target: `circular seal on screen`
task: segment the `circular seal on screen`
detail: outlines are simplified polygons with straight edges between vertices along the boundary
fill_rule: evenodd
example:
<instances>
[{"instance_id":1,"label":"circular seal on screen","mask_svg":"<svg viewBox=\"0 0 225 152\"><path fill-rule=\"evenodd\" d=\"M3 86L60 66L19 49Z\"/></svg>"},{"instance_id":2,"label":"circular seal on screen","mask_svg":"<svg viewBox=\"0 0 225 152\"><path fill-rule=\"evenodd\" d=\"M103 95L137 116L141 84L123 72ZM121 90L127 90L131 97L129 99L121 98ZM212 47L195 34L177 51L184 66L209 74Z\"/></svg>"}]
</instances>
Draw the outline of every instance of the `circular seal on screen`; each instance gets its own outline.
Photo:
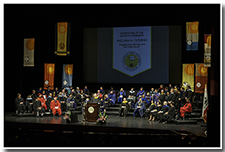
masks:
<instances>
[{"instance_id":1,"label":"circular seal on screen","mask_svg":"<svg viewBox=\"0 0 225 152\"><path fill-rule=\"evenodd\" d=\"M188 45L191 45L192 43L191 39L190 41L189 39L187 42Z\"/></svg>"},{"instance_id":2,"label":"circular seal on screen","mask_svg":"<svg viewBox=\"0 0 225 152\"><path fill-rule=\"evenodd\" d=\"M134 71L138 69L140 67L141 63L141 58L139 54L135 52L128 52L123 56L122 63L124 68L129 71Z\"/></svg>"},{"instance_id":3,"label":"circular seal on screen","mask_svg":"<svg viewBox=\"0 0 225 152\"><path fill-rule=\"evenodd\" d=\"M93 107L89 107L88 110L89 113L93 113L94 112L94 108Z\"/></svg>"},{"instance_id":4,"label":"circular seal on screen","mask_svg":"<svg viewBox=\"0 0 225 152\"><path fill-rule=\"evenodd\" d=\"M201 87L201 83L199 82L195 85L199 88Z\"/></svg>"},{"instance_id":5,"label":"circular seal on screen","mask_svg":"<svg viewBox=\"0 0 225 152\"><path fill-rule=\"evenodd\" d=\"M44 83L46 84L44 85L48 85L49 83L49 81L47 79Z\"/></svg>"}]
</instances>

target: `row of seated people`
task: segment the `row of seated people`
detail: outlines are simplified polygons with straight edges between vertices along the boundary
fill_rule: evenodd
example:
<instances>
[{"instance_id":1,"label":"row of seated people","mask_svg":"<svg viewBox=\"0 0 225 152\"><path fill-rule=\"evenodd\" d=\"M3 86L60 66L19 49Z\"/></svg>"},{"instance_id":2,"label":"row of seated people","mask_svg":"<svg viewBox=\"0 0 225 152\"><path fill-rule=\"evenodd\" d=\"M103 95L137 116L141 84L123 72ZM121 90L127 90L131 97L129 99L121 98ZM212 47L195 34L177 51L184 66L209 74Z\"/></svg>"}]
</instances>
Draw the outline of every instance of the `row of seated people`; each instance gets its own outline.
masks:
<instances>
[{"instance_id":1,"label":"row of seated people","mask_svg":"<svg viewBox=\"0 0 225 152\"><path fill-rule=\"evenodd\" d=\"M37 97L39 97L39 101L41 102L42 106L46 110L50 110L50 103L54 97L58 97L58 99L62 105L62 107L63 111L67 111L67 104L65 103L70 103L72 107L76 108L76 103L82 103L86 102L87 97L90 101L91 96L92 96L90 92L85 85L85 89L81 90L80 91L78 86L76 92L71 86L71 88L67 90L63 89L60 93L57 88L52 92L49 87L46 91L41 88L37 91L33 90L32 94L28 96L25 102L24 102L23 98L18 99L17 97L16 100L16 107L18 112L19 110L19 113L27 111L29 112L33 112L34 113L32 102L36 100ZM145 104L149 105L151 100L155 101L156 103L158 100L165 101L175 101L173 100L179 101L179 106L185 97L183 96L187 96L187 92L191 92L189 87L186 92L184 92L182 87L179 92L177 89L175 94L174 91L176 89L170 89L171 94L167 91L166 90L167 96L165 93L166 87L164 90L160 85L161 93L161 94L158 93L158 89L153 89L149 92L146 93L143 89L144 88L140 88L140 90L137 94L133 92L133 87L129 92L127 100L129 101L129 103L130 107L134 107L135 103L136 105L136 100L143 99L141 100L145 102ZM103 88L102 87L97 91L96 95L98 99L103 100L107 103L108 101L107 106L111 106L115 105L116 101L119 103L122 103L122 98L127 96L124 92L123 88L122 87L119 93L118 91L118 97L116 97L116 94L112 87L108 94L104 94L104 92ZM23 103L24 106L18 106L18 103ZM23 100L23 102L19 102L19 100ZM100 90L102 90L102 94Z\"/></svg>"}]
</instances>

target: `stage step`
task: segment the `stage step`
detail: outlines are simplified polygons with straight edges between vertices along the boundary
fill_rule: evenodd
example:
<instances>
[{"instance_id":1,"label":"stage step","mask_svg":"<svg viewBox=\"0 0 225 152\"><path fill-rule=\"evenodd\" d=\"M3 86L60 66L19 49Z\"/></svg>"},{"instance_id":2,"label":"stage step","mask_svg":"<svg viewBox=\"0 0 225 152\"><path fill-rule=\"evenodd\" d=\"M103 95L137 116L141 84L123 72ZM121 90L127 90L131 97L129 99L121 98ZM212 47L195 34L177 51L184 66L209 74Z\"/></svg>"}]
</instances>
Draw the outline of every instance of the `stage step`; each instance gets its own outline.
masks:
<instances>
[{"instance_id":1,"label":"stage step","mask_svg":"<svg viewBox=\"0 0 225 152\"><path fill-rule=\"evenodd\" d=\"M177 120L175 119L173 120L175 124L179 125L190 124L197 124L197 120Z\"/></svg>"}]
</instances>

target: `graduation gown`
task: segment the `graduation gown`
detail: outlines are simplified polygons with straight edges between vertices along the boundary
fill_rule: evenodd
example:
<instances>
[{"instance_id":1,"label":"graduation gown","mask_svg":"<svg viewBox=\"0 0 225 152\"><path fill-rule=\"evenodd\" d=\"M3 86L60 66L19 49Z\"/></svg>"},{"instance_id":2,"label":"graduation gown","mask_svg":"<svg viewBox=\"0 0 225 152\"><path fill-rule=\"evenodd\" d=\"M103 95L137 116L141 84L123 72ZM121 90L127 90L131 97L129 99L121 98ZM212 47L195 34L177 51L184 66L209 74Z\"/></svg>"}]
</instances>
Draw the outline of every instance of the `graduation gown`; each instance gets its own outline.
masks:
<instances>
[{"instance_id":1,"label":"graduation gown","mask_svg":"<svg viewBox=\"0 0 225 152\"><path fill-rule=\"evenodd\" d=\"M114 94L110 94L109 92L108 97L110 100L111 98L109 106L110 105L114 105L116 101L116 95Z\"/></svg>"},{"instance_id":2,"label":"graduation gown","mask_svg":"<svg viewBox=\"0 0 225 152\"><path fill-rule=\"evenodd\" d=\"M67 99L67 102L71 104L71 107L77 109L77 107L75 101L73 97L70 98L69 96ZM73 102L75 103L70 103Z\"/></svg>"},{"instance_id":3,"label":"graduation gown","mask_svg":"<svg viewBox=\"0 0 225 152\"><path fill-rule=\"evenodd\" d=\"M24 100L21 96L21 98L16 98L15 100L15 104L16 110L20 113L25 112L25 109ZM23 102L23 104L20 104L20 102Z\"/></svg>"},{"instance_id":4,"label":"graduation gown","mask_svg":"<svg viewBox=\"0 0 225 152\"><path fill-rule=\"evenodd\" d=\"M41 112L41 114L45 112L45 109L42 107L41 106L41 102L38 100L39 101L34 101L33 104L34 113L37 114L38 110L40 114ZM40 106L41 108L41 110L38 109Z\"/></svg>"},{"instance_id":5,"label":"graduation gown","mask_svg":"<svg viewBox=\"0 0 225 152\"><path fill-rule=\"evenodd\" d=\"M153 110L150 111L150 115L155 116L156 116L157 113L162 110L162 106L160 105L156 106ZM152 111L155 110L157 111Z\"/></svg>"},{"instance_id":6,"label":"graduation gown","mask_svg":"<svg viewBox=\"0 0 225 152\"><path fill-rule=\"evenodd\" d=\"M185 117L185 113L193 111L192 110L192 106L190 102L189 103L187 102L184 106L180 108L180 115L181 117Z\"/></svg>"},{"instance_id":7,"label":"graduation gown","mask_svg":"<svg viewBox=\"0 0 225 152\"><path fill-rule=\"evenodd\" d=\"M126 95L125 91L120 91L120 93L119 91L117 95L118 97L118 103L122 103L123 97L127 96Z\"/></svg>"},{"instance_id":8,"label":"graduation gown","mask_svg":"<svg viewBox=\"0 0 225 152\"><path fill-rule=\"evenodd\" d=\"M145 110L144 114L146 118L147 116L149 119L150 113L154 108L155 110L156 105L157 104L153 103Z\"/></svg>"},{"instance_id":9,"label":"graduation gown","mask_svg":"<svg viewBox=\"0 0 225 152\"><path fill-rule=\"evenodd\" d=\"M34 102L37 97L37 94L35 93L36 94L32 94L31 97L33 100Z\"/></svg>"},{"instance_id":10,"label":"graduation gown","mask_svg":"<svg viewBox=\"0 0 225 152\"><path fill-rule=\"evenodd\" d=\"M146 104L148 104L148 106L151 102L152 97L150 95L146 95L145 99L146 98L145 102L146 100Z\"/></svg>"},{"instance_id":11,"label":"graduation gown","mask_svg":"<svg viewBox=\"0 0 225 152\"><path fill-rule=\"evenodd\" d=\"M25 110L28 111L32 111L32 106L33 108L32 104L29 103L33 103L33 102L32 98L27 98L25 102Z\"/></svg>"},{"instance_id":12,"label":"graduation gown","mask_svg":"<svg viewBox=\"0 0 225 152\"><path fill-rule=\"evenodd\" d=\"M140 91L140 89L136 96L142 95L140 96L145 95L145 91L144 90Z\"/></svg>"},{"instance_id":13,"label":"graduation gown","mask_svg":"<svg viewBox=\"0 0 225 152\"><path fill-rule=\"evenodd\" d=\"M168 105L164 105L160 111L164 111L162 112L164 113L158 113L159 111L157 112L155 120L156 119L157 120L161 120L163 115L164 114L169 110L169 106Z\"/></svg>"},{"instance_id":14,"label":"graduation gown","mask_svg":"<svg viewBox=\"0 0 225 152\"><path fill-rule=\"evenodd\" d=\"M138 113L140 117L143 117L143 115L144 103L143 102L139 103L138 102L135 104L135 108L133 116L135 116L136 113ZM141 108L138 108L139 105Z\"/></svg>"},{"instance_id":15,"label":"graduation gown","mask_svg":"<svg viewBox=\"0 0 225 152\"><path fill-rule=\"evenodd\" d=\"M165 121L169 122L173 119L171 118L174 118L175 114L175 107L173 106L174 107L170 107L168 111L168 114L164 114L161 120L161 121Z\"/></svg>"},{"instance_id":16,"label":"graduation gown","mask_svg":"<svg viewBox=\"0 0 225 152\"><path fill-rule=\"evenodd\" d=\"M158 98L161 102L163 102L165 98L165 93L161 94L160 94Z\"/></svg>"},{"instance_id":17,"label":"graduation gown","mask_svg":"<svg viewBox=\"0 0 225 152\"><path fill-rule=\"evenodd\" d=\"M153 100L154 102L158 102L158 97L160 96L158 92L153 95Z\"/></svg>"},{"instance_id":18,"label":"graduation gown","mask_svg":"<svg viewBox=\"0 0 225 152\"><path fill-rule=\"evenodd\" d=\"M122 103L120 105L119 112L119 116L122 116L121 114L123 113L123 117L124 115L127 116L128 110L128 101L122 101ZM122 108L122 106L125 106L125 108Z\"/></svg>"},{"instance_id":19,"label":"graduation gown","mask_svg":"<svg viewBox=\"0 0 225 152\"><path fill-rule=\"evenodd\" d=\"M67 111L67 109L66 98L63 96L58 96L58 99L61 105L61 110L63 111ZM64 101L64 103L61 102Z\"/></svg>"},{"instance_id":20,"label":"graduation gown","mask_svg":"<svg viewBox=\"0 0 225 152\"><path fill-rule=\"evenodd\" d=\"M48 109L50 109L50 104L53 99L52 95L51 98L49 95L46 102L47 108Z\"/></svg>"},{"instance_id":21,"label":"graduation gown","mask_svg":"<svg viewBox=\"0 0 225 152\"><path fill-rule=\"evenodd\" d=\"M63 114L61 112L61 105L59 101L57 100L58 101L52 100L50 104L50 107L52 110L53 115L55 115L57 111L59 115ZM57 109L55 108L58 107Z\"/></svg>"},{"instance_id":22,"label":"graduation gown","mask_svg":"<svg viewBox=\"0 0 225 152\"><path fill-rule=\"evenodd\" d=\"M100 100L98 98L92 97L90 101L90 103L100 103Z\"/></svg>"},{"instance_id":23,"label":"graduation gown","mask_svg":"<svg viewBox=\"0 0 225 152\"><path fill-rule=\"evenodd\" d=\"M91 96L90 95L90 93L89 89L83 89L84 94Z\"/></svg>"},{"instance_id":24,"label":"graduation gown","mask_svg":"<svg viewBox=\"0 0 225 152\"><path fill-rule=\"evenodd\" d=\"M105 91L104 90L100 90L100 93L104 96L105 95Z\"/></svg>"},{"instance_id":25,"label":"graduation gown","mask_svg":"<svg viewBox=\"0 0 225 152\"><path fill-rule=\"evenodd\" d=\"M40 98L39 96L39 101L41 102L41 106L43 109L44 107L46 111L47 109L47 107L46 102L43 97Z\"/></svg>"}]
</instances>

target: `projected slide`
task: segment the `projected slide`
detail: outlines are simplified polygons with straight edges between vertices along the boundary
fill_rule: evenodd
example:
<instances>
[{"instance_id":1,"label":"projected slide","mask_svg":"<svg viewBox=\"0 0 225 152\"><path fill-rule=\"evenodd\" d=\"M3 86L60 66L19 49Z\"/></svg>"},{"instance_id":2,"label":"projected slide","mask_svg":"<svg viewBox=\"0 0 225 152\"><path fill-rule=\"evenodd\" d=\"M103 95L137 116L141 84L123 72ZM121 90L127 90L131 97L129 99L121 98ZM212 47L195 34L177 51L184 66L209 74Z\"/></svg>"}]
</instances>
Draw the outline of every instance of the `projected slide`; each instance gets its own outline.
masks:
<instances>
[{"instance_id":1,"label":"projected slide","mask_svg":"<svg viewBox=\"0 0 225 152\"><path fill-rule=\"evenodd\" d=\"M127 27L113 28L113 68L118 71L132 77L151 68L151 28L150 26L148 27Z\"/></svg>"}]
</instances>

